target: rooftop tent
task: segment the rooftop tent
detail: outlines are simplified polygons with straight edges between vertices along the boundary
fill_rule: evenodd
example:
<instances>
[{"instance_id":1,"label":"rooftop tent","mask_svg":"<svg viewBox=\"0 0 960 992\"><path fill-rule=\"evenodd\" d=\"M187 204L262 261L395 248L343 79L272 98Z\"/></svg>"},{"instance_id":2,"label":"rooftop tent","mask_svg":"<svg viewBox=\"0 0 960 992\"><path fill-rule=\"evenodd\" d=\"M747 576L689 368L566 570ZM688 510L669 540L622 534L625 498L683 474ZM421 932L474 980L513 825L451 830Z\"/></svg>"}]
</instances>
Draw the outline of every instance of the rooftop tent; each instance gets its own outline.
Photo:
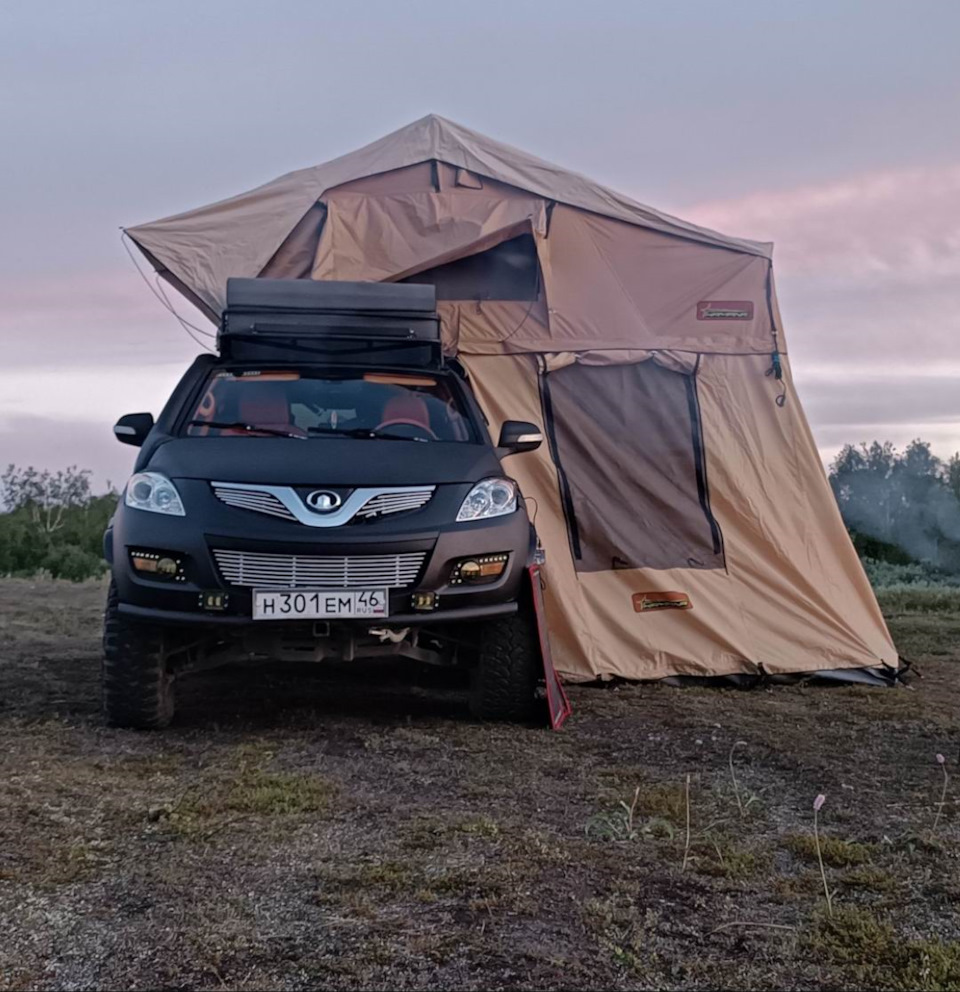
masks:
<instances>
[{"instance_id":1,"label":"rooftop tent","mask_svg":"<svg viewBox=\"0 0 960 992\"><path fill-rule=\"evenodd\" d=\"M592 182L438 117L431 115L346 156L287 175L238 197L126 231L160 273L216 321L223 309L228 276L433 283L446 353L460 356L495 434L504 419L542 422L550 444L506 463L536 507L536 525L547 551L545 594L556 666L568 679L826 673L863 680L872 671L894 672L899 660L876 601L844 528L794 388L771 272L771 245L724 236L653 210Z\"/></svg>"}]
</instances>

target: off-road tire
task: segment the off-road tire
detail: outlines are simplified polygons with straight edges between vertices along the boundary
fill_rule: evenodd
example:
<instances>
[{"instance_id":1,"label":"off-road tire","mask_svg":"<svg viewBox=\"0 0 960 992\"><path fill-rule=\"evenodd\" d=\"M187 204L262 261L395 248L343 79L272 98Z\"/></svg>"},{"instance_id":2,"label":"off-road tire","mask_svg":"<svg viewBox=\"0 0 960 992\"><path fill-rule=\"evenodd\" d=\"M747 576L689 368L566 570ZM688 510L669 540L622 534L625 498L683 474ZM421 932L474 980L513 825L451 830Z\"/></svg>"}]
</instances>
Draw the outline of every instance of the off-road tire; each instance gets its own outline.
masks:
<instances>
[{"instance_id":1,"label":"off-road tire","mask_svg":"<svg viewBox=\"0 0 960 992\"><path fill-rule=\"evenodd\" d=\"M485 720L522 722L531 719L535 709L535 694L537 683L542 672L536 623L532 609L521 604L519 613L487 622L481 630L478 662L472 673L470 697L470 710L475 717Z\"/></svg>"},{"instance_id":2,"label":"off-road tire","mask_svg":"<svg viewBox=\"0 0 960 992\"><path fill-rule=\"evenodd\" d=\"M104 615L103 652L101 675L103 712L107 723L113 726L137 729L159 729L169 725L174 713L174 693L173 678L166 659L164 631L161 627L129 620L118 611L118 595L115 585L111 581Z\"/></svg>"}]
</instances>

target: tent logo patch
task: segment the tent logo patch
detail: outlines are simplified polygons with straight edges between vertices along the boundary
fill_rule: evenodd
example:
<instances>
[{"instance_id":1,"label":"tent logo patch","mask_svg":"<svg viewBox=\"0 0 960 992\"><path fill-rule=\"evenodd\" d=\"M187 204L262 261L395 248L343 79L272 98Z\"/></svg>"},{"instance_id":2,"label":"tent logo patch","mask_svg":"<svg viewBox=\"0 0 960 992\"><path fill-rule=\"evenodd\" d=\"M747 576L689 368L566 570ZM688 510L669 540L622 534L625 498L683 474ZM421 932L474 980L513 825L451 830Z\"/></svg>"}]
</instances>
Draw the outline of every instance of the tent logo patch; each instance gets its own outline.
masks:
<instances>
[{"instance_id":1,"label":"tent logo patch","mask_svg":"<svg viewBox=\"0 0 960 992\"><path fill-rule=\"evenodd\" d=\"M640 613L652 610L677 609L684 610L692 609L692 603L687 593L671 591L652 591L650 592L637 592L632 595L632 600L634 611Z\"/></svg>"},{"instance_id":2,"label":"tent logo patch","mask_svg":"<svg viewBox=\"0 0 960 992\"><path fill-rule=\"evenodd\" d=\"M702 301L697 304L697 320L752 320L754 316L754 305L752 301Z\"/></svg>"}]
</instances>

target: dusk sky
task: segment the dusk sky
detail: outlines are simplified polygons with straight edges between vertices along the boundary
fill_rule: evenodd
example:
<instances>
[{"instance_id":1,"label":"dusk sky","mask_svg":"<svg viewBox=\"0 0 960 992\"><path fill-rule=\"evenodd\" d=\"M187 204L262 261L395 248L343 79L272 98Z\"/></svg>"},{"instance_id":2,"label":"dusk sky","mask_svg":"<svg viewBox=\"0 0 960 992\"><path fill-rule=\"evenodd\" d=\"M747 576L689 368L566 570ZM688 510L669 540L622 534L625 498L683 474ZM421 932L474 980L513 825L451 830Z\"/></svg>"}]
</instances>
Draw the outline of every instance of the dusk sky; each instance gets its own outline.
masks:
<instances>
[{"instance_id":1,"label":"dusk sky","mask_svg":"<svg viewBox=\"0 0 960 992\"><path fill-rule=\"evenodd\" d=\"M0 464L12 462L56 468L75 463L122 485L136 453L112 440L111 425L123 412L158 410L197 347L150 293L122 247L118 230L243 191L285 172L336 157L432 111L591 177L644 203L734 235L775 242L775 272L797 386L825 459L845 441L926 438L942 456L960 448L960 7L956 0L602 2L322 2L221 0L5 2L0 17ZM177 308L190 320L209 325L171 290Z\"/></svg>"}]
</instances>

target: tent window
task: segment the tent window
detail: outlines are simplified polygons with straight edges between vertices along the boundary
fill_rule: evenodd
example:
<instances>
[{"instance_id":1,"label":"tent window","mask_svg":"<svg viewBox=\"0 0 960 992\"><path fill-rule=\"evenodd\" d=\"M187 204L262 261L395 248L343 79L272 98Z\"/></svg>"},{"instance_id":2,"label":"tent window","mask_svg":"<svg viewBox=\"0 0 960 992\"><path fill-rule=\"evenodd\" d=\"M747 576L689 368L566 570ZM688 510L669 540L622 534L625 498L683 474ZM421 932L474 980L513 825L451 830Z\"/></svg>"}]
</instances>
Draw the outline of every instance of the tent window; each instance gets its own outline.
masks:
<instances>
[{"instance_id":1,"label":"tent window","mask_svg":"<svg viewBox=\"0 0 960 992\"><path fill-rule=\"evenodd\" d=\"M624 568L685 568L708 569L724 567L722 539L710 509L695 378L665 369L650 361L632 365L601 366L571 365L543 376L544 410L560 481L576 570L590 572Z\"/></svg>"},{"instance_id":2,"label":"tent window","mask_svg":"<svg viewBox=\"0 0 960 992\"><path fill-rule=\"evenodd\" d=\"M539 285L539 264L533 237L527 233L501 243L487 250L416 274L400 281L408 283L432 284L436 287L438 301L488 300L508 301L537 300Z\"/></svg>"}]
</instances>

